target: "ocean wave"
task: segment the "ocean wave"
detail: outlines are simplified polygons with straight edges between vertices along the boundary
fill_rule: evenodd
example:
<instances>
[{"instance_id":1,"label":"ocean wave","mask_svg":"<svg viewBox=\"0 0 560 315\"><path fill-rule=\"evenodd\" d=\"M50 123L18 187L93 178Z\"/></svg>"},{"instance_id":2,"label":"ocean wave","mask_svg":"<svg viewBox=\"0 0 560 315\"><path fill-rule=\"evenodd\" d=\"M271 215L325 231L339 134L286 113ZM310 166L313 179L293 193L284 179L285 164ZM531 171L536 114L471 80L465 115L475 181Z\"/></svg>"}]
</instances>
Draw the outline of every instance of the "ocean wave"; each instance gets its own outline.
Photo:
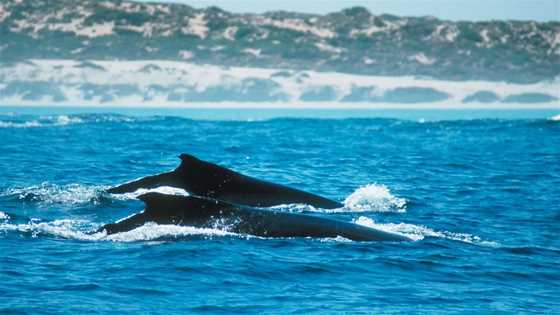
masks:
<instances>
[{"instance_id":1,"label":"ocean wave","mask_svg":"<svg viewBox=\"0 0 560 315\"><path fill-rule=\"evenodd\" d=\"M10 121L0 121L0 128L24 128L41 127L42 125L39 121L35 120L18 122Z\"/></svg>"},{"instance_id":2,"label":"ocean wave","mask_svg":"<svg viewBox=\"0 0 560 315\"><path fill-rule=\"evenodd\" d=\"M10 117L7 119L0 119L0 128L28 128L51 127L64 126L80 124L103 123L130 123L138 121L143 121L160 119L162 118L157 116L145 117L137 117L115 114L78 114L74 115L49 115L45 116L25 115L20 116L16 115L4 115L3 118Z\"/></svg>"},{"instance_id":3,"label":"ocean wave","mask_svg":"<svg viewBox=\"0 0 560 315\"><path fill-rule=\"evenodd\" d=\"M289 123L299 123L303 121L326 120L338 121L340 120L381 124L410 124L410 126L425 125L436 125L443 124L447 125L464 124L488 125L526 123L527 121L532 122L560 121L560 115L539 119L517 118L519 119L491 117L482 118L443 116L413 118L409 117L394 118L376 117L349 117L345 116L335 117L323 117L319 114L315 117L291 117L291 113L287 111L284 118L281 113L276 117L259 117L241 118L234 115L230 116L226 115L217 119L202 118L168 115L129 115L114 113L61 114L57 115L23 115L15 113L0 114L0 128L30 128L55 127L86 124L111 123L127 123L148 122L155 123L159 122L172 123L182 123L196 121L209 121L214 122L227 121L252 122L280 124Z\"/></svg>"},{"instance_id":4,"label":"ocean wave","mask_svg":"<svg viewBox=\"0 0 560 315\"><path fill-rule=\"evenodd\" d=\"M369 184L359 188L356 190L344 200L344 208L338 210L342 211L365 212L365 211L382 212L397 212L402 213L406 212L406 199L394 196L390 191L388 187L384 185Z\"/></svg>"},{"instance_id":5,"label":"ocean wave","mask_svg":"<svg viewBox=\"0 0 560 315\"><path fill-rule=\"evenodd\" d=\"M39 185L32 186L21 188L9 188L2 192L0 192L0 197L15 198L22 201L37 202L47 204L61 204L78 205L91 203L98 204L108 197L104 190L108 187L102 186L90 186L78 184L58 185L46 182Z\"/></svg>"},{"instance_id":6,"label":"ocean wave","mask_svg":"<svg viewBox=\"0 0 560 315\"><path fill-rule=\"evenodd\" d=\"M59 115L61 116L55 116L52 120L54 121L54 125L59 126L63 126L71 124L77 124L85 122L79 117L74 117L63 115Z\"/></svg>"},{"instance_id":7,"label":"ocean wave","mask_svg":"<svg viewBox=\"0 0 560 315\"><path fill-rule=\"evenodd\" d=\"M408 237L414 241L422 240L427 237L443 238L467 243L485 246L494 247L500 246L497 242L483 240L479 236L463 233L457 233L445 231L436 231L425 226L403 223L378 223L368 217L361 216L354 221L354 223L364 226L402 235Z\"/></svg>"},{"instance_id":8,"label":"ocean wave","mask_svg":"<svg viewBox=\"0 0 560 315\"><path fill-rule=\"evenodd\" d=\"M67 125L84 123L83 119L77 116L59 115L54 116L43 116L36 118L28 120L0 120L0 128L31 128L42 127L63 126L67 126Z\"/></svg>"}]
</instances>

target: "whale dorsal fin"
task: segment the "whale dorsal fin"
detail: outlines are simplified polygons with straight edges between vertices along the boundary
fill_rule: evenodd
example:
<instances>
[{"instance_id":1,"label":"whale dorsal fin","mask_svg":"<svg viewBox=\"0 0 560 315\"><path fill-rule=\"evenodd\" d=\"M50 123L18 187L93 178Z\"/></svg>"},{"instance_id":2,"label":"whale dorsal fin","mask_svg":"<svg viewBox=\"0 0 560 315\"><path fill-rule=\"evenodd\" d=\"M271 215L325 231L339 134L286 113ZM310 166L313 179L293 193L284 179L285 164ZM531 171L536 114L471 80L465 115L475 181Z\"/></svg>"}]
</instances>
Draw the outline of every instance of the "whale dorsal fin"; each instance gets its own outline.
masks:
<instances>
[{"instance_id":1,"label":"whale dorsal fin","mask_svg":"<svg viewBox=\"0 0 560 315\"><path fill-rule=\"evenodd\" d=\"M200 196L213 197L212 192L219 190L221 185L230 181L234 177L245 178L247 177L234 171L213 163L199 159L191 155L184 153L180 155L181 163L176 170L177 173L181 174L185 188L184 189L196 195Z\"/></svg>"},{"instance_id":2,"label":"whale dorsal fin","mask_svg":"<svg viewBox=\"0 0 560 315\"><path fill-rule=\"evenodd\" d=\"M191 165L191 166L196 163L200 163L202 161L192 155L184 153L183 153L179 155L180 160L181 158L181 163L178 168L182 168Z\"/></svg>"}]
</instances>

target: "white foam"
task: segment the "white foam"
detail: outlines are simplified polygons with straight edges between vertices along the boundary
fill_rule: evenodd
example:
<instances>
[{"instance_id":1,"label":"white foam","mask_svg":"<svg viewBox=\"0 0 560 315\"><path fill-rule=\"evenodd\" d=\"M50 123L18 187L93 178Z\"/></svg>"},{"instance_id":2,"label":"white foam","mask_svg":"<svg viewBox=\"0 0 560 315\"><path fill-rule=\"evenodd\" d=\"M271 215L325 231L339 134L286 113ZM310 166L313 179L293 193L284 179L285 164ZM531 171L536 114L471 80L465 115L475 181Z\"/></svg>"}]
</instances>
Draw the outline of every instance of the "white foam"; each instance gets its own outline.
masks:
<instances>
[{"instance_id":1,"label":"white foam","mask_svg":"<svg viewBox=\"0 0 560 315\"><path fill-rule=\"evenodd\" d=\"M347 238L340 236L336 236L338 237L330 238L321 238L320 241L323 242L329 243L330 242L350 243L355 242Z\"/></svg>"},{"instance_id":2,"label":"white foam","mask_svg":"<svg viewBox=\"0 0 560 315\"><path fill-rule=\"evenodd\" d=\"M355 211L395 212L406 213L406 199L394 196L385 185L369 184L359 188L346 198L344 202L345 207L339 210L346 211L348 210Z\"/></svg>"},{"instance_id":3,"label":"white foam","mask_svg":"<svg viewBox=\"0 0 560 315\"><path fill-rule=\"evenodd\" d=\"M269 207L266 209L278 210L288 212L294 212L315 211L323 212L326 211L322 209L318 209L310 205L304 204L279 204L281 205L277 205Z\"/></svg>"},{"instance_id":4,"label":"white foam","mask_svg":"<svg viewBox=\"0 0 560 315\"><path fill-rule=\"evenodd\" d=\"M0 212L0 220L8 220L10 218L9 215L1 211Z\"/></svg>"},{"instance_id":5,"label":"white foam","mask_svg":"<svg viewBox=\"0 0 560 315\"><path fill-rule=\"evenodd\" d=\"M25 128L40 127L43 125L36 120L31 120L33 121L17 122L10 122L0 121L0 128Z\"/></svg>"},{"instance_id":6,"label":"white foam","mask_svg":"<svg viewBox=\"0 0 560 315\"><path fill-rule=\"evenodd\" d=\"M84 204L92 202L95 204L99 202L99 199L106 187L102 186L88 186L79 184L57 185L46 182L39 185L22 188L10 188L5 191L0 193L0 196L15 196L20 199L35 201L48 204L66 204L75 205Z\"/></svg>"},{"instance_id":7,"label":"white foam","mask_svg":"<svg viewBox=\"0 0 560 315\"><path fill-rule=\"evenodd\" d=\"M344 200L344 207L333 209L326 209L316 208L310 205L304 204L284 204L270 207L269 209L273 209L290 212L303 212L307 211L328 213L359 212L395 212L402 213L406 212L406 199L394 196L385 185L369 184L357 189Z\"/></svg>"},{"instance_id":8,"label":"white foam","mask_svg":"<svg viewBox=\"0 0 560 315\"><path fill-rule=\"evenodd\" d=\"M56 121L55 125L59 125L61 126L71 124L81 123L84 121L78 117L70 117L65 115L61 115L57 117L56 116Z\"/></svg>"},{"instance_id":9,"label":"white foam","mask_svg":"<svg viewBox=\"0 0 560 315\"><path fill-rule=\"evenodd\" d=\"M549 120L556 121L560 121L560 114L556 115L552 117L549 118Z\"/></svg>"},{"instance_id":10,"label":"white foam","mask_svg":"<svg viewBox=\"0 0 560 315\"><path fill-rule=\"evenodd\" d=\"M126 200L137 199L138 196L151 192L155 192L168 195L189 196L189 193L183 189L169 186L162 186L158 187L149 189L141 188L133 192L122 194L112 194L112 198L120 200Z\"/></svg>"},{"instance_id":11,"label":"white foam","mask_svg":"<svg viewBox=\"0 0 560 315\"><path fill-rule=\"evenodd\" d=\"M0 128L31 128L42 127L63 126L82 123L84 122L81 118L77 117L72 117L65 115L60 115L58 116L46 116L31 120L27 121L0 121Z\"/></svg>"},{"instance_id":12,"label":"white foam","mask_svg":"<svg viewBox=\"0 0 560 315\"><path fill-rule=\"evenodd\" d=\"M37 237L41 234L45 234L57 236L65 238L84 240L97 240L98 238L94 235L89 235L80 231L78 228L88 224L87 221L77 220L71 220L67 219L63 220L58 220L50 222L36 222L32 219L29 223L22 224L0 223L0 231L10 232L11 231L16 231L24 233L31 233L32 237Z\"/></svg>"},{"instance_id":13,"label":"white foam","mask_svg":"<svg viewBox=\"0 0 560 315\"><path fill-rule=\"evenodd\" d=\"M32 220L28 223L22 224L0 223L0 231L30 233L33 238L43 234L71 239L89 241L103 241L124 242L149 241L167 238L179 238L191 236L232 236L239 235L228 231L212 228L197 228L189 226L165 225L159 225L155 223L149 222L138 228L125 232L108 235L104 232L100 232L91 234L85 233L84 230L92 230L96 228L94 224L81 220L70 220L66 219L49 222L35 222Z\"/></svg>"},{"instance_id":14,"label":"white foam","mask_svg":"<svg viewBox=\"0 0 560 315\"><path fill-rule=\"evenodd\" d=\"M198 228L190 226L164 225L159 225L155 223L147 223L142 226L130 231L108 235L103 235L101 240L105 240L121 242L146 241L155 240L165 238L179 238L191 236L230 236L239 235L224 230L212 228Z\"/></svg>"},{"instance_id":15,"label":"white foam","mask_svg":"<svg viewBox=\"0 0 560 315\"><path fill-rule=\"evenodd\" d=\"M182 189L168 186L163 186L151 189L139 189L131 193L119 194L106 194L107 186L97 185L90 186L79 184L60 185L44 182L43 184L20 188L9 188L0 192L0 197L14 197L23 200L38 202L46 204L59 204L78 205L90 203L98 204L103 196L117 200L134 200L139 196L147 193L154 192L171 195L189 196L188 192Z\"/></svg>"},{"instance_id":16,"label":"white foam","mask_svg":"<svg viewBox=\"0 0 560 315\"><path fill-rule=\"evenodd\" d=\"M376 223L372 218L361 216L354 221L356 224L381 230L392 233L401 234L415 241L421 240L427 237L431 237L442 238L474 244L493 247L499 246L496 242L482 240L479 236L463 233L457 233L445 231L436 231L425 226L403 223Z\"/></svg>"}]
</instances>

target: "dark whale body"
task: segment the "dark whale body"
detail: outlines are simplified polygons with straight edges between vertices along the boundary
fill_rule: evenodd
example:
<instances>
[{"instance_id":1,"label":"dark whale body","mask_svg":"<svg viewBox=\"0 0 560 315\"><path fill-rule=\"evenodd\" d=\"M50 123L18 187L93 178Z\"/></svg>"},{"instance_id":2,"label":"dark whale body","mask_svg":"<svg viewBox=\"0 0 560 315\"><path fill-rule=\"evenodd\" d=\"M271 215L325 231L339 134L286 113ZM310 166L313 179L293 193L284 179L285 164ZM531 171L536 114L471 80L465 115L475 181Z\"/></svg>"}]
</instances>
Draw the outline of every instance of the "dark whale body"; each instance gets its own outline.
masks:
<instances>
[{"instance_id":1,"label":"dark whale body","mask_svg":"<svg viewBox=\"0 0 560 315\"><path fill-rule=\"evenodd\" d=\"M282 212L264 209L258 209L200 197L167 195L153 192L137 197L146 204L145 210L123 220L103 226L98 232L105 231L109 234L129 231L149 222L189 226L201 228L212 228L217 226L225 226L228 232L238 233L266 237L313 237L322 238L339 236L356 241L408 241L407 237L347 222L310 215Z\"/></svg>"},{"instance_id":2,"label":"dark whale body","mask_svg":"<svg viewBox=\"0 0 560 315\"><path fill-rule=\"evenodd\" d=\"M193 195L209 198L217 199L236 204L258 207L268 207L277 205L298 203L307 204L319 208L330 209L343 207L340 203L323 197L285 186L261 180L241 174L215 164L200 160L193 156L186 154L180 154L181 166L170 172L150 176L108 189L108 193L121 193L132 192L142 188L153 188L161 186L169 186L181 188Z\"/></svg>"}]
</instances>

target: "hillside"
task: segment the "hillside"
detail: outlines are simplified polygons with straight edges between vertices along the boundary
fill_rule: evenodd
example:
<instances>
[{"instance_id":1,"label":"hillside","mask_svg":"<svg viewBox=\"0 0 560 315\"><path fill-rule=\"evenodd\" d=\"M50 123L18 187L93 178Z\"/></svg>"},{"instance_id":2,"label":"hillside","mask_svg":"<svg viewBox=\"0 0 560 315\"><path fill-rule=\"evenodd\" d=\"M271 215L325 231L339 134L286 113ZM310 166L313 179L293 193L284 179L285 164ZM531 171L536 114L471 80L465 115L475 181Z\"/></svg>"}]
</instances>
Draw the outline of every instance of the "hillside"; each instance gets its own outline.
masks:
<instances>
[{"instance_id":1,"label":"hillside","mask_svg":"<svg viewBox=\"0 0 560 315\"><path fill-rule=\"evenodd\" d=\"M185 61L196 64L276 69L326 71L379 76L405 76L428 77L444 80L470 80L503 81L526 84L552 80L560 74L560 21L541 23L526 21L454 22L428 17L400 17L389 15L374 15L365 9L357 7L325 15L316 15L285 12L274 12L262 14L234 14L217 8L197 9L185 5L156 3L148 4L127 1L19 0L3 0L0 4L0 61L4 67L12 67L25 60L34 59L60 59L109 61L124 60L152 60Z\"/></svg>"}]
</instances>

